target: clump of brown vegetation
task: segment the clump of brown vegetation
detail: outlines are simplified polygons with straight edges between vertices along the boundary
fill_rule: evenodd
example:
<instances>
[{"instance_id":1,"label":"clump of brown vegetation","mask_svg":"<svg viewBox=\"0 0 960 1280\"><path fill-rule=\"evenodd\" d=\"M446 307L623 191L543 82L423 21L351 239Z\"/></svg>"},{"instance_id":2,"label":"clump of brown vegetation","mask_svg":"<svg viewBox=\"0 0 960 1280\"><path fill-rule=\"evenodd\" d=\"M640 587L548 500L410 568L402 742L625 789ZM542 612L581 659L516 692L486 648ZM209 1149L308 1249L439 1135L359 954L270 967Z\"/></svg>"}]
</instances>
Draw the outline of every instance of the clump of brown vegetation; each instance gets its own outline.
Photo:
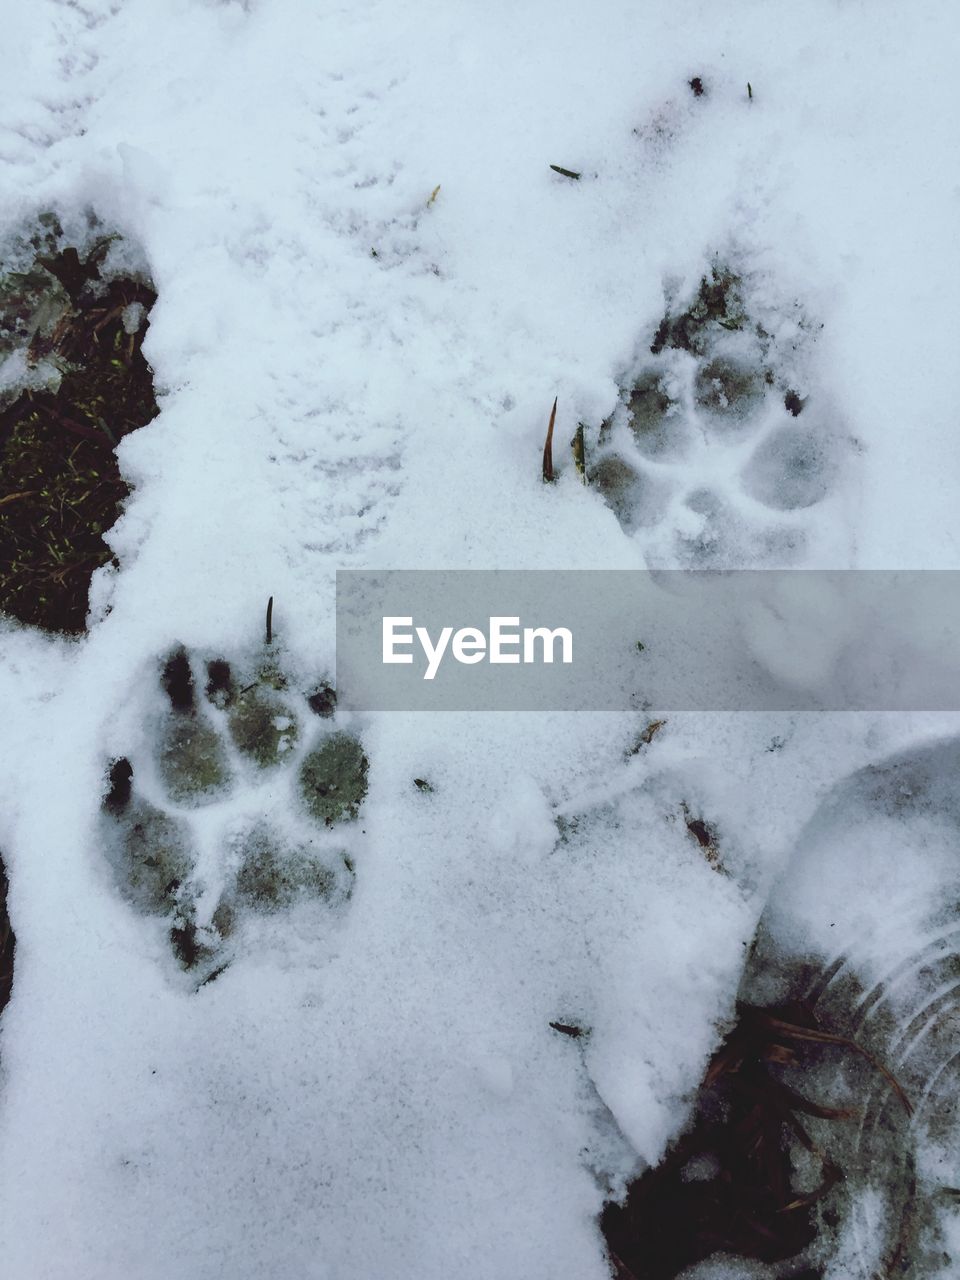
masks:
<instances>
[{"instance_id":1,"label":"clump of brown vegetation","mask_svg":"<svg viewBox=\"0 0 960 1280\"><path fill-rule=\"evenodd\" d=\"M0 565L0 610L24 622L62 633L80 633L85 627L91 573L112 558L102 536L116 520L128 490L121 478L114 450L119 440L157 415L151 370L142 353L148 314L157 297L148 280L109 273L103 265L116 236L104 236L82 255L75 246L63 245L59 225L49 217L34 239L35 255L22 271L0 268L0 358L19 362L5 395L0 381Z\"/></svg>"},{"instance_id":2,"label":"clump of brown vegetation","mask_svg":"<svg viewBox=\"0 0 960 1280\"><path fill-rule=\"evenodd\" d=\"M670 1280L715 1253L732 1254L766 1263L796 1262L788 1273L793 1280L814 1280L822 1273L802 1258L819 1234L815 1209L846 1174L824 1146L813 1140L802 1117L840 1124L854 1120L854 1111L815 1102L783 1077L814 1072L826 1054L839 1051L859 1055L886 1079L908 1115L912 1109L902 1089L887 1069L853 1040L822 1028L810 1007L762 1008L741 1002L736 1025L710 1063L699 1092L694 1124L657 1167L647 1170L630 1185L625 1202L606 1204L600 1223L618 1280ZM816 1186L808 1186L810 1165L820 1168ZM801 1189L798 1168L802 1162L808 1174Z\"/></svg>"}]
</instances>

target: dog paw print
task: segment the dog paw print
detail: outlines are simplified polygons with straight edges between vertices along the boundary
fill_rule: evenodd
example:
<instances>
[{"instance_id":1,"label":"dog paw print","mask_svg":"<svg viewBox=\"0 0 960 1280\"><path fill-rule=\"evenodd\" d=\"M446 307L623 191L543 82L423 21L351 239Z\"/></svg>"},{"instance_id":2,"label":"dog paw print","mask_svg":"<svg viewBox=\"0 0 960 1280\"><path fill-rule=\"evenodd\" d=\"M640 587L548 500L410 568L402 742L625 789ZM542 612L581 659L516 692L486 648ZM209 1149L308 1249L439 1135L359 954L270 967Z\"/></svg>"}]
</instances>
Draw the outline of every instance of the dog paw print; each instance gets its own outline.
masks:
<instances>
[{"instance_id":1,"label":"dog paw print","mask_svg":"<svg viewBox=\"0 0 960 1280\"><path fill-rule=\"evenodd\" d=\"M834 494L853 443L817 396L801 395L804 353L812 337L810 323L800 314L756 317L747 306L742 278L720 265L702 283L693 303L664 317L648 353L630 375L614 413L600 426L595 453L586 469L586 478L601 494L627 533L644 532L652 550L681 567L728 567L749 563L795 562L806 546L811 510Z\"/></svg>"},{"instance_id":2,"label":"dog paw print","mask_svg":"<svg viewBox=\"0 0 960 1280\"><path fill-rule=\"evenodd\" d=\"M360 835L358 818L367 788L368 761L357 733L339 720L334 689L324 682L308 690L293 689L270 643L255 661L232 662L221 656L205 657L180 648L167 655L144 684L142 728L138 748L113 760L108 769L101 814L103 844L117 889L135 912L162 922L169 945L181 968L199 985L224 971L255 922L308 904L334 916L351 897Z\"/></svg>"}]
</instances>

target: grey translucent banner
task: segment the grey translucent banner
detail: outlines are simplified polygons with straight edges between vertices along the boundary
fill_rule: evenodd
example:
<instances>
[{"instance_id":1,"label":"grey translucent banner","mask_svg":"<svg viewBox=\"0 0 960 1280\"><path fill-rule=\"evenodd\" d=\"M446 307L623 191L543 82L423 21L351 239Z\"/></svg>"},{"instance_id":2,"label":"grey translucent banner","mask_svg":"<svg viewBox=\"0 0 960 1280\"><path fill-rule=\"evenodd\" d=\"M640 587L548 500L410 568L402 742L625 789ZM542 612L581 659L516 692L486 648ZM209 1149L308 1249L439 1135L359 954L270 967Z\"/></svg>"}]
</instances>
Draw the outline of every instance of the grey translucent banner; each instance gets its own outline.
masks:
<instances>
[{"instance_id":1,"label":"grey translucent banner","mask_svg":"<svg viewBox=\"0 0 960 1280\"><path fill-rule=\"evenodd\" d=\"M356 710L622 710L628 708L683 711L840 710L960 710L960 572L944 571L340 571L337 575L337 685L340 704Z\"/></svg>"}]
</instances>

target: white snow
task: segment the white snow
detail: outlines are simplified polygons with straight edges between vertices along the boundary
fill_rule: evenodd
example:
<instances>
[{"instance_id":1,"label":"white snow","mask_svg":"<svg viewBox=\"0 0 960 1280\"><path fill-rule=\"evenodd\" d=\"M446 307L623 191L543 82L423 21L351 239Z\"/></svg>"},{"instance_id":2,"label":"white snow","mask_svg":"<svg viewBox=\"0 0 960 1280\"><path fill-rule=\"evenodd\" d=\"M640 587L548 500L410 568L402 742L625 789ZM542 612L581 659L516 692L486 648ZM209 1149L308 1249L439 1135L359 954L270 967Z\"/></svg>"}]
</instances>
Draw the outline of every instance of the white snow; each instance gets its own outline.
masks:
<instances>
[{"instance_id":1,"label":"white snow","mask_svg":"<svg viewBox=\"0 0 960 1280\"><path fill-rule=\"evenodd\" d=\"M145 349L155 371L161 415L118 448L133 495L108 540L122 567L95 576L88 638L61 643L4 624L0 662L0 837L17 940L15 987L0 1035L0 1257L10 1280L377 1280L599 1279L609 1274L596 1218L604 1199L682 1130L698 1080L730 1017L744 953L772 881L826 790L854 769L958 728L950 715L674 715L647 748L624 759L646 721L631 714L385 714L354 721L371 764L351 901L332 918L303 908L253 923L226 972L196 993L179 984L161 933L118 897L96 832L107 761L146 746L158 659L175 644L234 660L258 646L268 596L288 669L302 686L334 672L333 576L338 568L629 568L677 564L676 531L699 537L711 517L694 495L715 484L717 519L737 565L769 564L757 539L781 515L805 537L801 568L957 568L957 339L956 12L951 4L652 2L320 5L298 0L8 0L0 19L0 232L51 206L77 236L90 206L149 270L158 292ZM816 331L796 357L797 384L822 406L823 493L778 491L774 464L791 439L744 449L746 495L716 448L664 466L661 522L627 535L595 489L580 485L566 447L579 421L600 425L672 297L689 298L717 253L741 265L785 361L797 336L797 303ZM282 806L270 789L236 795L203 829L214 878L233 823ZM684 804L720 832L725 870L713 868L684 828ZM543 485L539 457L554 395L560 481ZM585 1042L557 1035L554 1020L591 1027ZM558 844L557 814L581 820ZM720 1263L701 1275L753 1274Z\"/></svg>"}]
</instances>

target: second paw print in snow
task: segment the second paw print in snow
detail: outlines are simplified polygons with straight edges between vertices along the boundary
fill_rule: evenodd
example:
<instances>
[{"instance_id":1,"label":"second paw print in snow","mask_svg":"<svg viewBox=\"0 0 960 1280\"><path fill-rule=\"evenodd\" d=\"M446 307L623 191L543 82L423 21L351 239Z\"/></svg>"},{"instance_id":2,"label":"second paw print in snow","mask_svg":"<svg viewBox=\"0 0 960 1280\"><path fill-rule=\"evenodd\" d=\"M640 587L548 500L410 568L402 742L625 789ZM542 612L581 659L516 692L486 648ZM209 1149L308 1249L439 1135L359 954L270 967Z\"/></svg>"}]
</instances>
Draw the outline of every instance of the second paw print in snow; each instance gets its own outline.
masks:
<instances>
[{"instance_id":1,"label":"second paw print in snow","mask_svg":"<svg viewBox=\"0 0 960 1280\"><path fill-rule=\"evenodd\" d=\"M664 318L647 355L632 369L613 414L601 424L586 472L588 482L599 490L627 533L641 533L655 558L678 567L733 567L750 564L796 563L807 545L812 510L837 492L841 474L857 446L832 413L825 395L801 395L802 353L814 336L801 313L760 321L747 310L741 277L718 265L689 305Z\"/></svg>"}]
</instances>

